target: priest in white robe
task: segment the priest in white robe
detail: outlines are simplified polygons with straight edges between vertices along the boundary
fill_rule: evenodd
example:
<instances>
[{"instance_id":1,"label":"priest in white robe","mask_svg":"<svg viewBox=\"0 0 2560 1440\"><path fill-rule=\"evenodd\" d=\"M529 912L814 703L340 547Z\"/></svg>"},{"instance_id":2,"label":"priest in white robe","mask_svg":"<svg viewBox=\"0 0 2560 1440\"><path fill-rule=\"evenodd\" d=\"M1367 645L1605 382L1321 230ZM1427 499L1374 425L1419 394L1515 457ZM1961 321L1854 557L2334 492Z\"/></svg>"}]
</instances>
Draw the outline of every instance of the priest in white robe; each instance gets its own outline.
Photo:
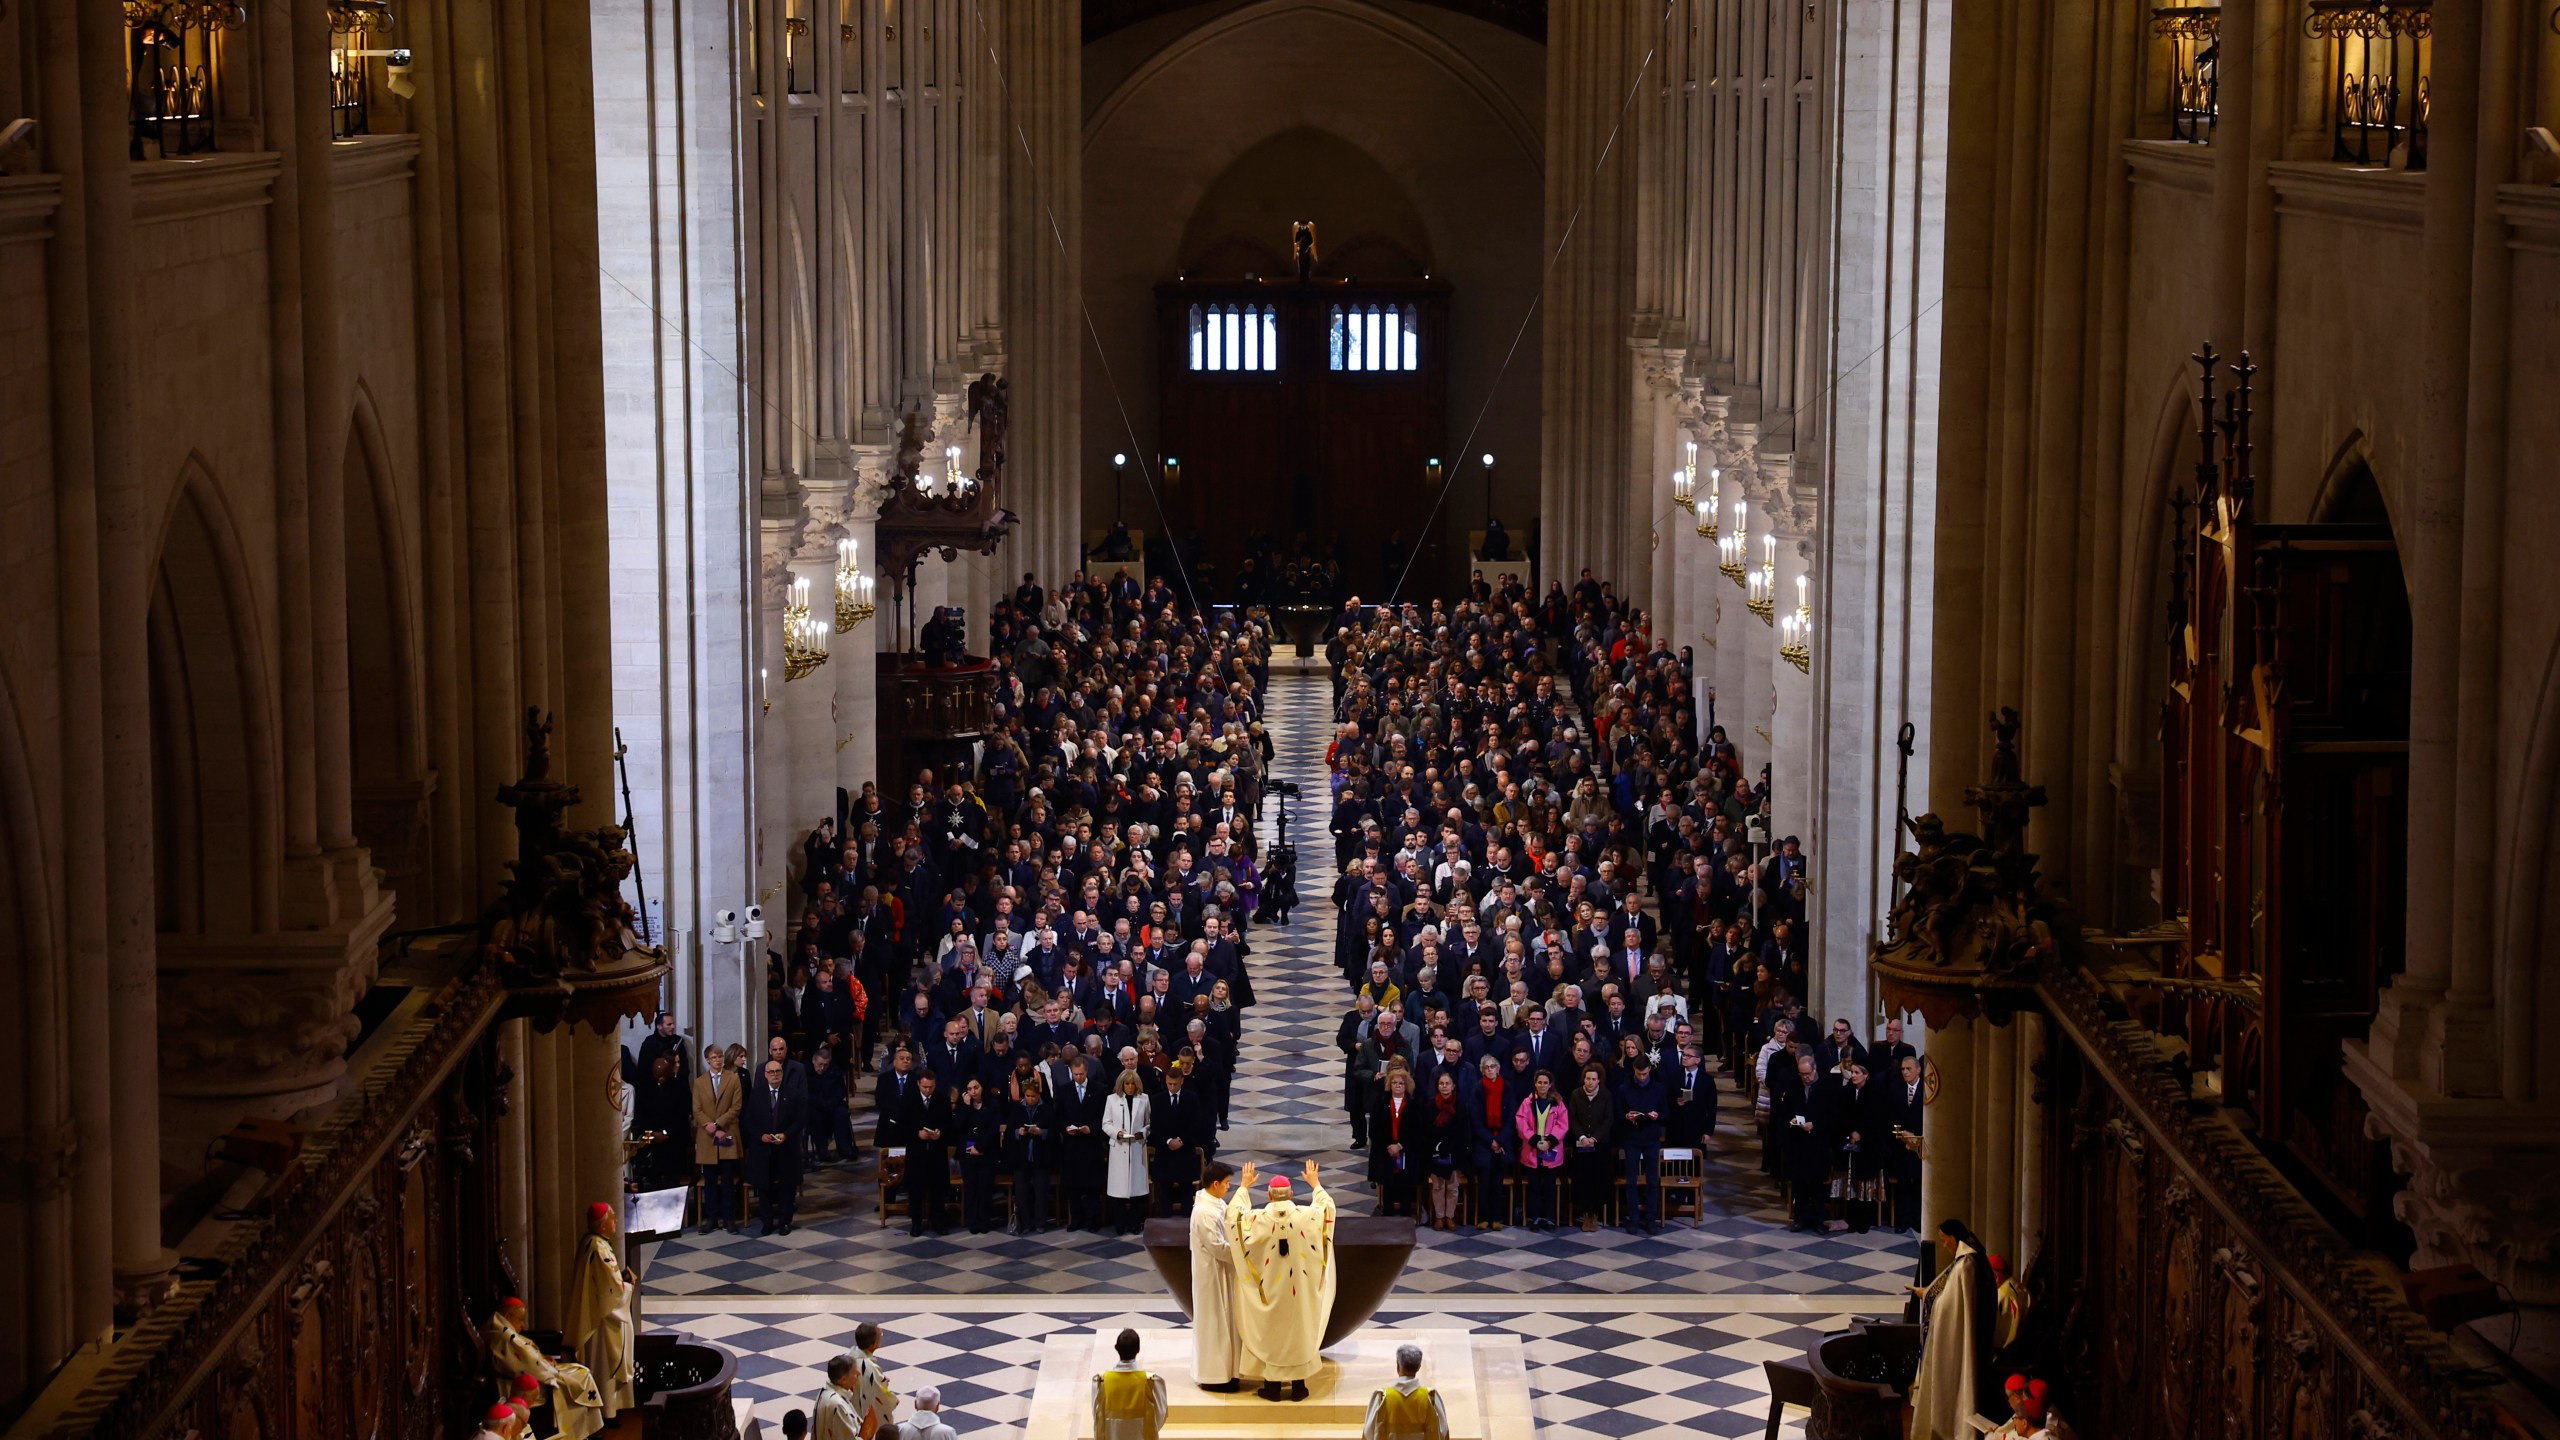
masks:
<instances>
[{"instance_id":1,"label":"priest in white robe","mask_svg":"<svg viewBox=\"0 0 2560 1440\"><path fill-rule=\"evenodd\" d=\"M1994 1285L1981 1244L1960 1221L1946 1220L1938 1226L1943 1268L1929 1286L1912 1288L1923 1298L1923 1335L1918 1372L1911 1395L1913 1414L1907 1440L1972 1440L1978 1433L1969 1421L1999 1392L1980 1383L1993 1355Z\"/></svg>"},{"instance_id":2,"label":"priest in white robe","mask_svg":"<svg viewBox=\"0 0 2560 1440\"><path fill-rule=\"evenodd\" d=\"M565 1440L584 1440L603 1428L605 1420L599 1388L585 1365L549 1359L525 1334L529 1317L523 1300L509 1296L491 1317L482 1335L492 1370L503 1386L511 1387L517 1376L530 1376L551 1392L554 1425Z\"/></svg>"},{"instance_id":3,"label":"priest in white robe","mask_svg":"<svg viewBox=\"0 0 2560 1440\"><path fill-rule=\"evenodd\" d=\"M1298 1203L1285 1176L1271 1180L1269 1206L1255 1210L1248 1185L1237 1185L1226 1210L1237 1271L1238 1328L1243 1370L1261 1377L1259 1399L1306 1399L1306 1380L1322 1368L1320 1350L1336 1287L1333 1248L1335 1209L1321 1185L1315 1161L1304 1166L1308 1202Z\"/></svg>"},{"instance_id":4,"label":"priest in white robe","mask_svg":"<svg viewBox=\"0 0 2560 1440\"><path fill-rule=\"evenodd\" d=\"M1236 1274L1226 1209L1229 1193L1237 1185L1233 1174L1223 1162L1210 1161L1203 1170L1204 1185L1194 1196L1189 1232L1194 1333L1193 1362L1195 1383L1205 1390L1224 1393L1239 1389ZM1252 1166L1245 1167L1245 1184L1251 1184Z\"/></svg>"},{"instance_id":5,"label":"priest in white robe","mask_svg":"<svg viewBox=\"0 0 2560 1440\"><path fill-rule=\"evenodd\" d=\"M609 1421L617 1412L636 1405L634 1390L636 1328L633 1309L634 1275L623 1265L613 1243L617 1222L615 1208L599 1201L589 1208L589 1231L575 1264L564 1334L568 1346L591 1373L602 1396L603 1415Z\"/></svg>"}]
</instances>

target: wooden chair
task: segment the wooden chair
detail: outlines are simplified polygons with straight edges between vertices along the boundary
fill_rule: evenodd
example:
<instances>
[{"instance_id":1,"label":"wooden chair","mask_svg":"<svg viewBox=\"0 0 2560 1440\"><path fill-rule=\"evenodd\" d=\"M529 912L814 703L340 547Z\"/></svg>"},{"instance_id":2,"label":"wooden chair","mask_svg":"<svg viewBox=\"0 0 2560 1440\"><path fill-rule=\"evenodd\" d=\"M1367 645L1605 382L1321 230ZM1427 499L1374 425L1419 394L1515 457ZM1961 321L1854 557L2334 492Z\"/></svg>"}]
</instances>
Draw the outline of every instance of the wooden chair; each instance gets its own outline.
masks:
<instances>
[{"instance_id":1,"label":"wooden chair","mask_svg":"<svg viewBox=\"0 0 2560 1440\"><path fill-rule=\"evenodd\" d=\"M1688 1216L1694 1229L1703 1224L1703 1159L1697 1147L1664 1147L1660 1161L1663 1219L1669 1221L1680 1196L1687 1196Z\"/></svg>"},{"instance_id":2,"label":"wooden chair","mask_svg":"<svg viewBox=\"0 0 2560 1440\"><path fill-rule=\"evenodd\" d=\"M1819 1395L1818 1385L1809 1367L1801 1360L1764 1360L1764 1374L1769 1386L1770 1404L1763 1440L1776 1440L1780 1433L1784 1407L1792 1403L1811 1412Z\"/></svg>"},{"instance_id":3,"label":"wooden chair","mask_svg":"<svg viewBox=\"0 0 2560 1440\"><path fill-rule=\"evenodd\" d=\"M879 1224L885 1228L893 1212L902 1216L911 1214L911 1199L903 1188L899 1187L897 1196L893 1199L890 1192L904 1177L907 1152L906 1147L885 1147L880 1150Z\"/></svg>"}]
</instances>

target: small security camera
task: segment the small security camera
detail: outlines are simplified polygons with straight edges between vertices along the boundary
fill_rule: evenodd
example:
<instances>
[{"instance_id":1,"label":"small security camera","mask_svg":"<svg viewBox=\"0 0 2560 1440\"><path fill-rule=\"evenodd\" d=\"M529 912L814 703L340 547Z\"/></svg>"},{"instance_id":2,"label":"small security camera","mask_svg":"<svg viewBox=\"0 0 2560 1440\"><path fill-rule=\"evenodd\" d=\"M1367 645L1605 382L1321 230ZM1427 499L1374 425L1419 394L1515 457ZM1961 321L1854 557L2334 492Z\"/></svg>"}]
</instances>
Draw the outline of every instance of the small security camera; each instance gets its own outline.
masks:
<instances>
[{"instance_id":1,"label":"small security camera","mask_svg":"<svg viewBox=\"0 0 2560 1440\"><path fill-rule=\"evenodd\" d=\"M405 99L413 98L417 90L412 76L413 56L409 48L403 47L391 50L386 59L385 86L393 93Z\"/></svg>"},{"instance_id":2,"label":"small security camera","mask_svg":"<svg viewBox=\"0 0 2560 1440\"><path fill-rule=\"evenodd\" d=\"M730 910L720 910L716 915L710 932L713 942L721 944L738 943L740 936L737 912Z\"/></svg>"},{"instance_id":3,"label":"small security camera","mask_svg":"<svg viewBox=\"0 0 2560 1440\"><path fill-rule=\"evenodd\" d=\"M762 906L750 904L746 909L743 933L746 938L752 940L759 940L766 937L767 931Z\"/></svg>"}]
</instances>

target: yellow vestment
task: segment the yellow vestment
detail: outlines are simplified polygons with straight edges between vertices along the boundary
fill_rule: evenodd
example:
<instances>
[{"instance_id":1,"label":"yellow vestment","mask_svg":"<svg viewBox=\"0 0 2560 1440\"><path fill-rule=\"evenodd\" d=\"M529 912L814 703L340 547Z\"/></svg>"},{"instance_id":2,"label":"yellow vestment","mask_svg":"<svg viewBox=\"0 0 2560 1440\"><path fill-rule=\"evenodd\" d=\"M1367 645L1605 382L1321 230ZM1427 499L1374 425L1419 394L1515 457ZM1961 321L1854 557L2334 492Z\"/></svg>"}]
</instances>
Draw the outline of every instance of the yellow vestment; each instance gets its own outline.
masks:
<instances>
[{"instance_id":1,"label":"yellow vestment","mask_svg":"<svg viewBox=\"0 0 2560 1440\"><path fill-rule=\"evenodd\" d=\"M1285 1199L1256 1211L1247 1188L1238 1185L1228 1203L1231 1248L1237 1268L1236 1299L1239 1347L1247 1362L1240 1368L1268 1383L1306 1380L1321 1369L1320 1349L1334 1297L1333 1240L1335 1210L1329 1195L1318 1186L1303 1205Z\"/></svg>"}]
</instances>

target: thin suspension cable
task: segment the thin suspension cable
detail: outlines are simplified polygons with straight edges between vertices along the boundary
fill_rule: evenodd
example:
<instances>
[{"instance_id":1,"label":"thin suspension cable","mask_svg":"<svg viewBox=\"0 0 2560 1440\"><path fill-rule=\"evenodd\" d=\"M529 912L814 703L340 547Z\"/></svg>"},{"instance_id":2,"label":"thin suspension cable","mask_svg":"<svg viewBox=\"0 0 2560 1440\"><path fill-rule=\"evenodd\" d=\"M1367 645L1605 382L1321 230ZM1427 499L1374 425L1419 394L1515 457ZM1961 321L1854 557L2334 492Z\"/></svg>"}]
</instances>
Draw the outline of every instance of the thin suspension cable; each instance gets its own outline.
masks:
<instances>
[{"instance_id":1,"label":"thin suspension cable","mask_svg":"<svg viewBox=\"0 0 2560 1440\"><path fill-rule=\"evenodd\" d=\"M1402 588L1421 552L1422 545L1463 468L1463 457L1473 452L1474 441L1531 322L1542 303L1544 291L1576 230L1598 177L1608 161L1636 97L1659 52L1661 31L1667 26L1678 0L1667 0L1657 22L1655 39L1648 47L1573 210L1542 273L1538 290L1529 303L1462 444L1454 452L1459 462L1446 467L1443 484L1418 534L1417 542L1385 603L1391 608L1400 600Z\"/></svg>"},{"instance_id":2,"label":"thin suspension cable","mask_svg":"<svg viewBox=\"0 0 2560 1440\"><path fill-rule=\"evenodd\" d=\"M1135 457L1162 526L1166 549L1194 612L1201 608L1155 479L1154 468L1139 438L1089 309L1083 299L1079 282L1077 306L1128 440L1128 452ZM1071 259L1059 223L1039 183L1040 170L1017 114L1011 124L1032 177L1034 194L1041 196L1040 207L1062 261ZM986 42L988 61L997 78L1006 113L1012 116L1010 81L993 38L995 31L988 23L981 0L972 0L971 6ZM1078 535L1078 569L1084 559Z\"/></svg>"}]
</instances>

